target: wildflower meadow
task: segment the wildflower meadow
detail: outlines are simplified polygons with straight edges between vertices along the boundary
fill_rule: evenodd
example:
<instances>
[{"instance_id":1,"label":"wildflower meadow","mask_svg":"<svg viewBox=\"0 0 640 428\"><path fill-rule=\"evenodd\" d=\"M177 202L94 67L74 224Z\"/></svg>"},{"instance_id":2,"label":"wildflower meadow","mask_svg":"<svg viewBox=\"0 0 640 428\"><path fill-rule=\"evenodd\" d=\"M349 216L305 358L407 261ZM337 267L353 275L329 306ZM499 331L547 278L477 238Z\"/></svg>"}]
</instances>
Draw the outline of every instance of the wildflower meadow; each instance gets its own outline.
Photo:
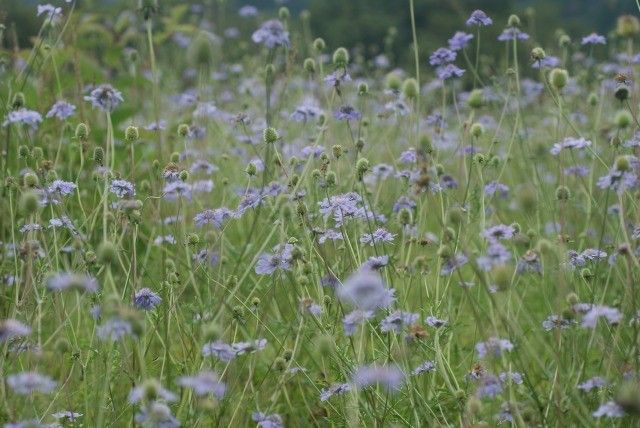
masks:
<instances>
[{"instance_id":1,"label":"wildflower meadow","mask_svg":"<svg viewBox=\"0 0 640 428\"><path fill-rule=\"evenodd\" d=\"M415 0L396 1L407 16L408 62L395 64L384 52L370 55L351 46L331 46L309 26L310 12L208 1L200 4L143 0L105 11L73 0L51 0L28 9L40 27L21 45L9 14L0 25L0 421L4 427L495 427L640 427L640 210L640 8L609 23L610 33L557 31L553 43L541 45L518 14L503 20L475 8L464 9L442 48L425 50L416 37ZM212 3L220 3L232 25L208 19Z\"/></svg>"}]
</instances>

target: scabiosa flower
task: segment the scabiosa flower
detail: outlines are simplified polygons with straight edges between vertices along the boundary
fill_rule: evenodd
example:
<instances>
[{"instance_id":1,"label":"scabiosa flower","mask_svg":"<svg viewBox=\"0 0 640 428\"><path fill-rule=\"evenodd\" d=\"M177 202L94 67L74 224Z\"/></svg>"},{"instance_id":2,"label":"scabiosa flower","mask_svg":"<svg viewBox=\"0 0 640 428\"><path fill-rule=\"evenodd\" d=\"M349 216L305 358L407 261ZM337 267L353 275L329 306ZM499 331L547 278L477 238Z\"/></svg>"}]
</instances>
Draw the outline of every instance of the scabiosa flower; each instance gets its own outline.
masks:
<instances>
[{"instance_id":1,"label":"scabiosa flower","mask_svg":"<svg viewBox=\"0 0 640 428\"><path fill-rule=\"evenodd\" d=\"M625 416L625 413L621 406L614 401L609 401L601 405L600 405L598 409L592 413L592 416L597 418L604 417L616 418Z\"/></svg>"},{"instance_id":2,"label":"scabiosa flower","mask_svg":"<svg viewBox=\"0 0 640 428\"><path fill-rule=\"evenodd\" d=\"M48 189L49 193L61 196L66 196L71 194L77 189L77 185L73 182L69 182L57 179L52 182Z\"/></svg>"},{"instance_id":3,"label":"scabiosa flower","mask_svg":"<svg viewBox=\"0 0 640 428\"><path fill-rule=\"evenodd\" d=\"M514 384L515 384L519 385L523 383L523 376L521 373L517 372L502 372L499 374L499 378L502 383L506 383L506 382L510 381Z\"/></svg>"},{"instance_id":4,"label":"scabiosa flower","mask_svg":"<svg viewBox=\"0 0 640 428\"><path fill-rule=\"evenodd\" d=\"M91 293L93 293L97 291L99 287L98 282L95 278L86 274L82 274L65 272L60 272L49 277L46 281L46 286L49 290L58 291L63 291L69 289L77 289Z\"/></svg>"},{"instance_id":5,"label":"scabiosa flower","mask_svg":"<svg viewBox=\"0 0 640 428\"><path fill-rule=\"evenodd\" d=\"M359 367L353 375L353 381L358 387L362 388L373 385L377 385L385 389L389 392L396 392L401 388L405 378L405 375L399 367L395 364L383 365L373 364Z\"/></svg>"},{"instance_id":6,"label":"scabiosa flower","mask_svg":"<svg viewBox=\"0 0 640 428\"><path fill-rule=\"evenodd\" d=\"M500 357L503 352L506 351L510 352L514 347L510 340L493 337L486 341L477 343L475 347L477 353L479 358L482 359L489 357Z\"/></svg>"},{"instance_id":7,"label":"scabiosa flower","mask_svg":"<svg viewBox=\"0 0 640 428\"><path fill-rule=\"evenodd\" d=\"M323 311L322 307L316 303L311 299L307 298L300 300L300 306L302 310L307 312L317 317L321 316Z\"/></svg>"},{"instance_id":8,"label":"scabiosa flower","mask_svg":"<svg viewBox=\"0 0 640 428\"><path fill-rule=\"evenodd\" d=\"M74 114L76 107L73 105L63 100L59 100L53 105L46 115L47 118L57 117L60 120L64 120L68 118Z\"/></svg>"},{"instance_id":9,"label":"scabiosa flower","mask_svg":"<svg viewBox=\"0 0 640 428\"><path fill-rule=\"evenodd\" d=\"M106 321L96 329L96 333L101 340L108 341L117 341L122 339L125 337L134 335L132 324L128 321L117 317L113 317Z\"/></svg>"},{"instance_id":10,"label":"scabiosa flower","mask_svg":"<svg viewBox=\"0 0 640 428\"><path fill-rule=\"evenodd\" d=\"M84 414L66 410L54 413L51 416L58 420L65 420L70 422L74 422L79 418L83 416L83 415Z\"/></svg>"},{"instance_id":11,"label":"scabiosa flower","mask_svg":"<svg viewBox=\"0 0 640 428\"><path fill-rule=\"evenodd\" d=\"M252 353L264 349L267 343L266 339L260 339L250 342L241 342L229 344L219 340L205 344L202 349L202 355L206 357L209 356L214 356L224 362L228 362L240 355L247 353Z\"/></svg>"},{"instance_id":12,"label":"scabiosa flower","mask_svg":"<svg viewBox=\"0 0 640 428\"><path fill-rule=\"evenodd\" d=\"M528 250L518 261L516 271L519 274L530 272L535 273L542 273L542 265L538 253L532 250Z\"/></svg>"},{"instance_id":13,"label":"scabiosa flower","mask_svg":"<svg viewBox=\"0 0 640 428\"><path fill-rule=\"evenodd\" d=\"M93 106L110 113L118 107L118 105L124 101L121 92L119 91L109 84L102 84L91 91L90 95L84 97L84 99L91 102Z\"/></svg>"},{"instance_id":14,"label":"scabiosa flower","mask_svg":"<svg viewBox=\"0 0 640 428\"><path fill-rule=\"evenodd\" d=\"M326 401L333 396L342 394L351 390L351 385L347 383L338 383L332 385L328 388L322 388L320 395L320 401Z\"/></svg>"},{"instance_id":15,"label":"scabiosa flower","mask_svg":"<svg viewBox=\"0 0 640 428\"><path fill-rule=\"evenodd\" d=\"M448 80L446 79L461 77L465 72L465 70L460 68L455 65L450 63L438 68L436 71L437 77L442 80Z\"/></svg>"},{"instance_id":16,"label":"scabiosa flower","mask_svg":"<svg viewBox=\"0 0 640 428\"><path fill-rule=\"evenodd\" d=\"M293 256L293 250L294 248L292 244L287 243L285 244L280 244L273 248L273 253L261 255L256 264L255 269L256 274L263 275L272 275L277 269L286 270L291 270L291 263Z\"/></svg>"},{"instance_id":17,"label":"scabiosa flower","mask_svg":"<svg viewBox=\"0 0 640 428\"><path fill-rule=\"evenodd\" d=\"M268 415L264 413L260 412L255 412L252 414L252 418L257 424L257 428L284 428L284 424L281 416L277 414Z\"/></svg>"},{"instance_id":18,"label":"scabiosa flower","mask_svg":"<svg viewBox=\"0 0 640 428\"><path fill-rule=\"evenodd\" d=\"M464 253L460 253L449 257L445 259L441 269L440 275L444 276L452 273L456 270L464 265L468 262L468 258Z\"/></svg>"},{"instance_id":19,"label":"scabiosa flower","mask_svg":"<svg viewBox=\"0 0 640 428\"><path fill-rule=\"evenodd\" d=\"M42 226L40 224L36 223L29 223L25 224L19 229L21 233L27 233L29 232L42 230Z\"/></svg>"},{"instance_id":20,"label":"scabiosa flower","mask_svg":"<svg viewBox=\"0 0 640 428\"><path fill-rule=\"evenodd\" d=\"M383 332L391 332L400 333L403 328L412 325L420 316L416 313L407 312L403 311L397 310L392 313L383 319L380 324L380 330Z\"/></svg>"},{"instance_id":21,"label":"scabiosa flower","mask_svg":"<svg viewBox=\"0 0 640 428\"><path fill-rule=\"evenodd\" d=\"M479 383L476 392L477 398L483 398L487 397L492 398L498 395L502 392L502 383L499 378L493 375L487 374L479 378Z\"/></svg>"},{"instance_id":22,"label":"scabiosa flower","mask_svg":"<svg viewBox=\"0 0 640 428\"><path fill-rule=\"evenodd\" d=\"M605 37L594 32L586 36L582 37L581 44L584 45L594 45L598 44L605 45L606 43L606 39Z\"/></svg>"},{"instance_id":23,"label":"scabiosa flower","mask_svg":"<svg viewBox=\"0 0 640 428\"><path fill-rule=\"evenodd\" d=\"M14 319L7 319L0 322L0 342L6 342L15 338L28 336L31 332L31 328L19 321Z\"/></svg>"},{"instance_id":24,"label":"scabiosa flower","mask_svg":"<svg viewBox=\"0 0 640 428\"><path fill-rule=\"evenodd\" d=\"M486 196L492 196L496 194L503 198L506 198L509 190L508 186L502 183L495 181L493 181L485 185L484 192Z\"/></svg>"},{"instance_id":25,"label":"scabiosa flower","mask_svg":"<svg viewBox=\"0 0 640 428\"><path fill-rule=\"evenodd\" d=\"M513 238L515 231L513 227L502 224L494 226L488 228L483 231L482 236L490 242L497 242L500 240L509 240Z\"/></svg>"},{"instance_id":26,"label":"scabiosa flower","mask_svg":"<svg viewBox=\"0 0 640 428\"><path fill-rule=\"evenodd\" d=\"M160 304L162 300L160 296L149 288L142 288L135 293L133 302L135 307L139 309L146 310L150 310Z\"/></svg>"},{"instance_id":27,"label":"scabiosa flower","mask_svg":"<svg viewBox=\"0 0 640 428\"><path fill-rule=\"evenodd\" d=\"M352 305L363 311L373 311L380 308L386 308L394 301L394 290L387 288L379 274L373 270L367 269L362 269L357 271L353 274L344 282L343 286L337 289L337 295L342 301Z\"/></svg>"},{"instance_id":28,"label":"scabiosa flower","mask_svg":"<svg viewBox=\"0 0 640 428\"><path fill-rule=\"evenodd\" d=\"M568 328L572 325L572 321L555 314L553 314L548 317L542 322L542 326L545 331L550 331L554 329L564 329Z\"/></svg>"},{"instance_id":29,"label":"scabiosa flower","mask_svg":"<svg viewBox=\"0 0 640 428\"><path fill-rule=\"evenodd\" d=\"M37 5L37 16L45 15L48 20L55 22L59 20L62 15L62 7L56 7L50 4L45 4L43 5Z\"/></svg>"},{"instance_id":30,"label":"scabiosa flower","mask_svg":"<svg viewBox=\"0 0 640 428\"><path fill-rule=\"evenodd\" d=\"M429 316L425 319L425 323L431 327L438 328L448 325L448 321L446 320L440 319L436 317L433 316Z\"/></svg>"},{"instance_id":31,"label":"scabiosa flower","mask_svg":"<svg viewBox=\"0 0 640 428\"><path fill-rule=\"evenodd\" d=\"M198 227L202 227L207 224L213 224L217 229L221 228L224 223L227 219L232 218L236 216L235 212L225 207L213 209L208 209L197 214L194 218L194 224Z\"/></svg>"},{"instance_id":32,"label":"scabiosa flower","mask_svg":"<svg viewBox=\"0 0 640 428\"><path fill-rule=\"evenodd\" d=\"M226 391L226 386L220 379L217 373L205 370L193 376L183 376L178 379L178 384L184 387L192 389L197 396L205 396L212 393L218 400L222 399Z\"/></svg>"},{"instance_id":33,"label":"scabiosa flower","mask_svg":"<svg viewBox=\"0 0 640 428\"><path fill-rule=\"evenodd\" d=\"M110 191L115 194L119 198L123 198L127 197L130 198L135 195L135 189L133 184L125 180L120 179L112 180L110 187Z\"/></svg>"},{"instance_id":34,"label":"scabiosa flower","mask_svg":"<svg viewBox=\"0 0 640 428\"><path fill-rule=\"evenodd\" d=\"M486 13L481 10L474 10L466 22L466 26L490 26L493 22L491 18L486 15Z\"/></svg>"},{"instance_id":35,"label":"scabiosa flower","mask_svg":"<svg viewBox=\"0 0 640 428\"><path fill-rule=\"evenodd\" d=\"M35 111L26 109L27 108L21 108L21 109L9 112L3 124L3 128L11 124L20 124L29 126L31 129L35 130L42 121L42 117L41 114Z\"/></svg>"},{"instance_id":36,"label":"scabiosa flower","mask_svg":"<svg viewBox=\"0 0 640 428\"><path fill-rule=\"evenodd\" d=\"M324 231L319 231L318 240L318 244L323 244L328 240L334 241L343 239L342 233L334 229L328 229Z\"/></svg>"},{"instance_id":37,"label":"scabiosa flower","mask_svg":"<svg viewBox=\"0 0 640 428\"><path fill-rule=\"evenodd\" d=\"M338 120L355 121L360 120L362 116L360 112L359 112L351 106L347 105L341 107L334 113L334 117Z\"/></svg>"},{"instance_id":38,"label":"scabiosa flower","mask_svg":"<svg viewBox=\"0 0 640 428\"><path fill-rule=\"evenodd\" d=\"M379 228L371 234L363 234L360 239L360 242L364 244L370 244L368 245L373 246L377 243L385 242L389 243L393 241L396 235L391 233L383 228Z\"/></svg>"},{"instance_id":39,"label":"scabiosa flower","mask_svg":"<svg viewBox=\"0 0 640 428\"><path fill-rule=\"evenodd\" d=\"M176 181L168 183L164 186L163 191L163 198L170 201L175 201L179 199L183 198L190 201L192 197L192 186L188 183L183 182L177 179Z\"/></svg>"},{"instance_id":40,"label":"scabiosa flower","mask_svg":"<svg viewBox=\"0 0 640 428\"><path fill-rule=\"evenodd\" d=\"M253 17L257 16L258 12L258 9L254 6L250 5L246 5L242 7L238 10L239 17L240 16L244 18Z\"/></svg>"},{"instance_id":41,"label":"scabiosa flower","mask_svg":"<svg viewBox=\"0 0 640 428\"><path fill-rule=\"evenodd\" d=\"M408 164L415 163L417 162L417 154L416 149L412 148L410 149L405 151L400 154L399 161L400 162Z\"/></svg>"},{"instance_id":42,"label":"scabiosa flower","mask_svg":"<svg viewBox=\"0 0 640 428\"><path fill-rule=\"evenodd\" d=\"M357 327L374 316L374 311L363 311L357 309L345 315L342 321L344 330L346 336L352 336L356 331Z\"/></svg>"},{"instance_id":43,"label":"scabiosa flower","mask_svg":"<svg viewBox=\"0 0 640 428\"><path fill-rule=\"evenodd\" d=\"M149 391L152 391L154 396L153 401L160 399L169 402L177 401L177 395L162 386L159 381L152 379L148 379L142 383L132 388L129 393L128 398L128 403L133 404L139 403L146 399Z\"/></svg>"},{"instance_id":44,"label":"scabiosa flower","mask_svg":"<svg viewBox=\"0 0 640 428\"><path fill-rule=\"evenodd\" d=\"M612 168L609 173L599 178L597 182L597 186L602 189L612 189L620 193L621 193L630 188L638 187L638 177L634 172L628 171L622 171Z\"/></svg>"},{"instance_id":45,"label":"scabiosa flower","mask_svg":"<svg viewBox=\"0 0 640 428\"><path fill-rule=\"evenodd\" d=\"M515 27L511 27L504 29L502 33L497 37L498 41L513 41L518 40L523 41L529 39L529 35L523 32Z\"/></svg>"},{"instance_id":46,"label":"scabiosa flower","mask_svg":"<svg viewBox=\"0 0 640 428\"><path fill-rule=\"evenodd\" d=\"M289 33L284 28L283 24L278 20L270 20L263 23L252 35L252 42L259 44L263 44L266 48L272 49L278 46L282 46L289 47Z\"/></svg>"},{"instance_id":47,"label":"scabiosa flower","mask_svg":"<svg viewBox=\"0 0 640 428\"><path fill-rule=\"evenodd\" d=\"M482 270L489 271L493 269L494 267L503 265L507 263L511 258L511 254L506 247L501 244L497 242L492 242L488 247L485 255L478 257L476 261Z\"/></svg>"},{"instance_id":48,"label":"scabiosa flower","mask_svg":"<svg viewBox=\"0 0 640 428\"><path fill-rule=\"evenodd\" d=\"M14 393L21 395L29 395L35 392L46 393L50 393L56 388L57 384L54 380L47 376L34 372L23 372L18 374L8 375L6 379L7 384Z\"/></svg>"},{"instance_id":49,"label":"scabiosa flower","mask_svg":"<svg viewBox=\"0 0 640 428\"><path fill-rule=\"evenodd\" d=\"M583 382L577 385L577 389L588 392L594 389L601 388L607 385L607 381L603 378L599 376L596 376Z\"/></svg>"},{"instance_id":50,"label":"scabiosa flower","mask_svg":"<svg viewBox=\"0 0 640 428\"><path fill-rule=\"evenodd\" d=\"M180 427L180 423L171 412L170 408L163 402L155 401L141 406L139 411L135 414L135 421L145 427L170 428L176 428Z\"/></svg>"},{"instance_id":51,"label":"scabiosa flower","mask_svg":"<svg viewBox=\"0 0 640 428\"><path fill-rule=\"evenodd\" d=\"M346 69L339 69L329 74L324 78L324 81L328 87L336 88L338 89L343 82L349 82L353 80L349 74Z\"/></svg>"},{"instance_id":52,"label":"scabiosa flower","mask_svg":"<svg viewBox=\"0 0 640 428\"><path fill-rule=\"evenodd\" d=\"M439 66L447 64L455 61L457 54L456 52L452 50L447 48L443 47L439 48L430 55L429 60L430 65L435 66Z\"/></svg>"},{"instance_id":53,"label":"scabiosa flower","mask_svg":"<svg viewBox=\"0 0 640 428\"><path fill-rule=\"evenodd\" d=\"M581 325L585 328L595 328L599 318L605 318L610 325L615 325L619 324L622 319L622 314L618 309L602 305L593 305L583 316Z\"/></svg>"},{"instance_id":54,"label":"scabiosa flower","mask_svg":"<svg viewBox=\"0 0 640 428\"><path fill-rule=\"evenodd\" d=\"M457 31L448 41L449 47L452 51L456 51L464 49L474 37L472 34L466 33L461 31Z\"/></svg>"},{"instance_id":55,"label":"scabiosa flower","mask_svg":"<svg viewBox=\"0 0 640 428\"><path fill-rule=\"evenodd\" d=\"M550 150L550 152L553 156L559 154L561 150L566 149L583 149L591 146L592 142L581 137L579 138L567 137L560 143L555 143Z\"/></svg>"},{"instance_id":56,"label":"scabiosa flower","mask_svg":"<svg viewBox=\"0 0 640 428\"><path fill-rule=\"evenodd\" d=\"M382 255L380 256L373 256L363 263L361 268L367 268L373 270L378 270L385 266L389 263L389 255Z\"/></svg>"},{"instance_id":57,"label":"scabiosa flower","mask_svg":"<svg viewBox=\"0 0 640 428\"><path fill-rule=\"evenodd\" d=\"M412 375L418 375L429 372L435 371L436 367L436 365L434 361L425 361L425 362L421 364L412 371Z\"/></svg>"},{"instance_id":58,"label":"scabiosa flower","mask_svg":"<svg viewBox=\"0 0 640 428\"><path fill-rule=\"evenodd\" d=\"M318 117L323 111L313 102L308 101L303 104L299 106L290 114L289 118L296 122L301 122L306 123L308 120L312 120Z\"/></svg>"}]
</instances>

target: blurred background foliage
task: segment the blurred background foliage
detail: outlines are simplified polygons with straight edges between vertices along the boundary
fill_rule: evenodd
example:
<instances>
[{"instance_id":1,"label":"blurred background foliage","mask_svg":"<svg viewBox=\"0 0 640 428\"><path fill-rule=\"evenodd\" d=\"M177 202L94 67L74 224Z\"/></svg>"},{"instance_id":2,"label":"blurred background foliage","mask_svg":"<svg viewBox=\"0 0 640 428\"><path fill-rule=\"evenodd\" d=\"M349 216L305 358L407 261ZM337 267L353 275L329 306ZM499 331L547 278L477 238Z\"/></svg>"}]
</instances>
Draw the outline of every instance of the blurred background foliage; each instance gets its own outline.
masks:
<instances>
[{"instance_id":1,"label":"blurred background foliage","mask_svg":"<svg viewBox=\"0 0 640 428\"><path fill-rule=\"evenodd\" d=\"M411 61L411 32L408 0L159 0L161 14L169 14L179 5L203 5L201 13L212 23L209 31L221 36L225 29L231 27L246 28L249 23L255 28L260 20L277 16L278 8L284 5L290 9L292 17L297 18L304 10L309 12L309 37L324 37L330 50L340 46L355 48L366 57L370 58L380 53L386 53L393 65L405 66ZM495 38L502 31L510 14L517 13L523 22L523 29L531 35L535 43L547 47L556 46L557 30L561 29L576 39L594 31L605 35L614 27L616 18L625 13L639 14L634 0L415 0L416 16L421 54L425 62L429 52L444 44L456 29L465 30L464 22L473 9L482 9L494 19L494 25L483 32L491 43L483 43L483 52L490 55L502 53L502 44L495 42ZM3 42L5 48L12 48L17 42L22 49L29 46L42 21L35 13L37 5L48 0L0 0L0 20L8 29ZM111 14L115 23L125 10L135 11L139 0L78 0L78 7L86 12ZM260 10L259 20L248 21L237 16L238 8L248 4L255 6ZM302 25L300 19L294 19L292 25Z\"/></svg>"}]
</instances>

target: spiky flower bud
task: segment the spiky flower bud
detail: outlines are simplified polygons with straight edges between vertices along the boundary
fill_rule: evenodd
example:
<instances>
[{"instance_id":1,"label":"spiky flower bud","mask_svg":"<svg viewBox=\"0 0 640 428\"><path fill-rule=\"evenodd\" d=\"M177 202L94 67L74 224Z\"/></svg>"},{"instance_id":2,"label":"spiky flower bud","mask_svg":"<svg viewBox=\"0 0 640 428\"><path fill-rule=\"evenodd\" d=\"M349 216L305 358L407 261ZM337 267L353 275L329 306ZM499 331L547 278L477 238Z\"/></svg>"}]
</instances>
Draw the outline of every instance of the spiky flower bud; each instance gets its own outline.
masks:
<instances>
[{"instance_id":1,"label":"spiky flower bud","mask_svg":"<svg viewBox=\"0 0 640 428\"><path fill-rule=\"evenodd\" d=\"M543 60L546 56L546 53L543 48L539 47L534 47L536 48L533 48L530 54L532 60L535 61L539 61Z\"/></svg>"},{"instance_id":2,"label":"spiky flower bud","mask_svg":"<svg viewBox=\"0 0 640 428\"><path fill-rule=\"evenodd\" d=\"M42 147L34 147L32 150L31 156L36 160L40 161L41 160L44 158L44 153Z\"/></svg>"},{"instance_id":3,"label":"spiky flower bud","mask_svg":"<svg viewBox=\"0 0 640 428\"><path fill-rule=\"evenodd\" d=\"M324 40L321 38L316 38L313 43L313 46L315 50L320 52L322 51L326 48L326 44Z\"/></svg>"},{"instance_id":4,"label":"spiky flower bud","mask_svg":"<svg viewBox=\"0 0 640 428\"><path fill-rule=\"evenodd\" d=\"M334 51L332 61L333 59L333 64L337 67L341 67L343 68L347 66L349 62L349 54L347 50L343 47L339 47Z\"/></svg>"},{"instance_id":5,"label":"spiky flower bud","mask_svg":"<svg viewBox=\"0 0 640 428\"><path fill-rule=\"evenodd\" d=\"M624 129L631 125L633 121L633 118L630 112L626 110L619 110L616 114L614 120L615 125L620 129Z\"/></svg>"},{"instance_id":6,"label":"spiky flower bud","mask_svg":"<svg viewBox=\"0 0 640 428\"><path fill-rule=\"evenodd\" d=\"M29 191L22 194L19 202L20 210L23 214L28 215L34 214L40 207L40 203L38 195L34 191Z\"/></svg>"},{"instance_id":7,"label":"spiky flower bud","mask_svg":"<svg viewBox=\"0 0 640 428\"><path fill-rule=\"evenodd\" d=\"M93 151L93 161L99 165L104 165L104 149L101 147L96 147Z\"/></svg>"},{"instance_id":8,"label":"spiky flower bud","mask_svg":"<svg viewBox=\"0 0 640 428\"><path fill-rule=\"evenodd\" d=\"M413 78L408 78L403 82L402 87L402 92L406 98L411 100L416 99L419 95L419 86L417 80Z\"/></svg>"},{"instance_id":9,"label":"spiky flower bud","mask_svg":"<svg viewBox=\"0 0 640 428\"><path fill-rule=\"evenodd\" d=\"M385 79L385 84L387 88L395 92L396 92L400 91L402 83L402 81L398 73L394 72L390 72L392 73L388 73Z\"/></svg>"},{"instance_id":10,"label":"spiky flower bud","mask_svg":"<svg viewBox=\"0 0 640 428\"><path fill-rule=\"evenodd\" d=\"M109 241L103 241L99 246L97 252L97 256L98 262L104 265L109 265L114 264L117 260L117 250L114 244Z\"/></svg>"},{"instance_id":11,"label":"spiky flower bud","mask_svg":"<svg viewBox=\"0 0 640 428\"><path fill-rule=\"evenodd\" d=\"M31 156L29 149L26 145L20 145L18 149L18 154L19 158L24 159L25 159Z\"/></svg>"},{"instance_id":12,"label":"spiky flower bud","mask_svg":"<svg viewBox=\"0 0 640 428\"><path fill-rule=\"evenodd\" d=\"M369 87L367 83L365 82L359 82L357 90L358 90L358 94L362 96L368 94L369 90Z\"/></svg>"},{"instance_id":13,"label":"spiky flower bud","mask_svg":"<svg viewBox=\"0 0 640 428\"><path fill-rule=\"evenodd\" d=\"M560 90L565 87L568 82L569 77L568 73L565 69L553 68L549 74L549 80L552 85L556 90Z\"/></svg>"},{"instance_id":14,"label":"spiky flower bud","mask_svg":"<svg viewBox=\"0 0 640 428\"><path fill-rule=\"evenodd\" d=\"M245 171L248 175L252 177L256 175L257 173L257 168L255 164L256 163L251 162L249 163L248 163L245 169Z\"/></svg>"},{"instance_id":15,"label":"spiky flower bud","mask_svg":"<svg viewBox=\"0 0 640 428\"><path fill-rule=\"evenodd\" d=\"M288 8L283 6L283 7L280 8L278 12L279 19L283 21L287 21L290 17L290 12Z\"/></svg>"},{"instance_id":16,"label":"spiky flower bud","mask_svg":"<svg viewBox=\"0 0 640 428\"><path fill-rule=\"evenodd\" d=\"M481 137L484 133L485 130L483 125L480 123L476 122L475 124L474 122L470 128L470 134L476 138L477 138Z\"/></svg>"},{"instance_id":17,"label":"spiky flower bud","mask_svg":"<svg viewBox=\"0 0 640 428\"><path fill-rule=\"evenodd\" d=\"M474 89L469 95L467 102L470 108L474 109L478 109L482 107L484 104L484 94L482 89Z\"/></svg>"},{"instance_id":18,"label":"spiky flower bud","mask_svg":"<svg viewBox=\"0 0 640 428\"><path fill-rule=\"evenodd\" d=\"M34 188L38 186L39 184L39 179L37 175L31 172L29 172L24 175L23 180L24 186L28 188Z\"/></svg>"},{"instance_id":19,"label":"spiky flower bud","mask_svg":"<svg viewBox=\"0 0 640 428\"><path fill-rule=\"evenodd\" d=\"M363 181L362 180L366 172L369 170L370 166L368 159L364 158L359 158L356 163L356 174L359 181Z\"/></svg>"},{"instance_id":20,"label":"spiky flower bud","mask_svg":"<svg viewBox=\"0 0 640 428\"><path fill-rule=\"evenodd\" d=\"M332 146L332 150L333 156L337 159L339 159L342 155L344 150L342 146L340 145L334 145Z\"/></svg>"},{"instance_id":21,"label":"spiky flower bud","mask_svg":"<svg viewBox=\"0 0 640 428\"><path fill-rule=\"evenodd\" d=\"M178 126L178 130L177 132L178 136L182 138L186 138L189 134L190 129L188 124L181 124Z\"/></svg>"},{"instance_id":22,"label":"spiky flower bud","mask_svg":"<svg viewBox=\"0 0 640 428\"><path fill-rule=\"evenodd\" d=\"M556 199L560 201L566 201L570 199L571 195L571 193L568 187L564 186L559 186L556 190Z\"/></svg>"},{"instance_id":23,"label":"spiky flower bud","mask_svg":"<svg viewBox=\"0 0 640 428\"><path fill-rule=\"evenodd\" d=\"M272 144L276 142L279 138L279 134L278 133L275 129L271 127L267 127L263 132L263 141L267 144Z\"/></svg>"},{"instance_id":24,"label":"spiky flower bud","mask_svg":"<svg viewBox=\"0 0 640 428\"><path fill-rule=\"evenodd\" d=\"M89 129L87 125L84 123L79 123L76 128L75 133L75 138L80 141L82 142L86 142L88 138L89 133Z\"/></svg>"},{"instance_id":25,"label":"spiky flower bud","mask_svg":"<svg viewBox=\"0 0 640 428\"><path fill-rule=\"evenodd\" d=\"M398 222L402 225L405 226L411 224L412 224L412 215L411 211L407 208L406 207L401 209L400 210L397 215Z\"/></svg>"},{"instance_id":26,"label":"spiky flower bud","mask_svg":"<svg viewBox=\"0 0 640 428\"><path fill-rule=\"evenodd\" d=\"M139 140L139 131L138 127L132 126L128 126L125 131L125 141L132 143Z\"/></svg>"},{"instance_id":27,"label":"spiky flower bud","mask_svg":"<svg viewBox=\"0 0 640 428\"><path fill-rule=\"evenodd\" d=\"M190 175L188 171L185 170L181 170L179 174L179 178L182 182L186 182L188 180Z\"/></svg>"},{"instance_id":28,"label":"spiky flower bud","mask_svg":"<svg viewBox=\"0 0 640 428\"><path fill-rule=\"evenodd\" d=\"M624 84L621 84L616 87L614 94L615 98L619 100L620 101L624 101L628 99L630 95L630 90L628 86Z\"/></svg>"},{"instance_id":29,"label":"spiky flower bud","mask_svg":"<svg viewBox=\"0 0 640 428\"><path fill-rule=\"evenodd\" d=\"M631 170L631 161L629 156L628 155L624 155L622 156L618 156L615 161L614 166L614 167L617 171L626 172Z\"/></svg>"},{"instance_id":30,"label":"spiky flower bud","mask_svg":"<svg viewBox=\"0 0 640 428\"><path fill-rule=\"evenodd\" d=\"M337 182L337 177L335 172L334 171L330 171L326 173L325 180L327 187L335 187Z\"/></svg>"},{"instance_id":31,"label":"spiky flower bud","mask_svg":"<svg viewBox=\"0 0 640 428\"><path fill-rule=\"evenodd\" d=\"M306 72L310 74L314 74L316 70L316 63L314 59L312 58L306 58L303 63L303 67Z\"/></svg>"}]
</instances>

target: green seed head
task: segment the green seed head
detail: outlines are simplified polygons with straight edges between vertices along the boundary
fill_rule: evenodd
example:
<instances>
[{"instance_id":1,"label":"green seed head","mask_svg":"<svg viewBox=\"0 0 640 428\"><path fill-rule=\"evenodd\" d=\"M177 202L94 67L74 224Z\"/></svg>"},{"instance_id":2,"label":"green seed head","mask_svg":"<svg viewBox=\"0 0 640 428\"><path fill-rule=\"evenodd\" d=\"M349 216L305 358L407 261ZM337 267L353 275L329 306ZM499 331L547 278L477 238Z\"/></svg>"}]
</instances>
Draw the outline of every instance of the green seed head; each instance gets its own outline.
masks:
<instances>
[{"instance_id":1,"label":"green seed head","mask_svg":"<svg viewBox=\"0 0 640 428\"><path fill-rule=\"evenodd\" d=\"M555 68L551 70L549 76L549 80L552 85L556 90L560 90L565 87L568 82L569 77L568 73L565 69Z\"/></svg>"},{"instance_id":2,"label":"green seed head","mask_svg":"<svg viewBox=\"0 0 640 428\"><path fill-rule=\"evenodd\" d=\"M270 127L267 127L263 132L263 141L267 144L272 144L276 142L279 138L279 134L278 133L274 128Z\"/></svg>"},{"instance_id":3,"label":"green seed head","mask_svg":"<svg viewBox=\"0 0 640 428\"><path fill-rule=\"evenodd\" d=\"M416 99L419 95L419 88L417 80L413 78L409 78L404 81L402 85L402 92L406 98L411 100Z\"/></svg>"},{"instance_id":4,"label":"green seed head","mask_svg":"<svg viewBox=\"0 0 640 428\"><path fill-rule=\"evenodd\" d=\"M341 67L343 68L347 66L349 62L349 54L347 50L343 47L340 47L334 51L333 56L333 64L337 67Z\"/></svg>"},{"instance_id":5,"label":"green seed head","mask_svg":"<svg viewBox=\"0 0 640 428\"><path fill-rule=\"evenodd\" d=\"M138 140L139 140L139 131L138 127L132 126L128 126L125 131L125 141L132 143Z\"/></svg>"}]
</instances>

